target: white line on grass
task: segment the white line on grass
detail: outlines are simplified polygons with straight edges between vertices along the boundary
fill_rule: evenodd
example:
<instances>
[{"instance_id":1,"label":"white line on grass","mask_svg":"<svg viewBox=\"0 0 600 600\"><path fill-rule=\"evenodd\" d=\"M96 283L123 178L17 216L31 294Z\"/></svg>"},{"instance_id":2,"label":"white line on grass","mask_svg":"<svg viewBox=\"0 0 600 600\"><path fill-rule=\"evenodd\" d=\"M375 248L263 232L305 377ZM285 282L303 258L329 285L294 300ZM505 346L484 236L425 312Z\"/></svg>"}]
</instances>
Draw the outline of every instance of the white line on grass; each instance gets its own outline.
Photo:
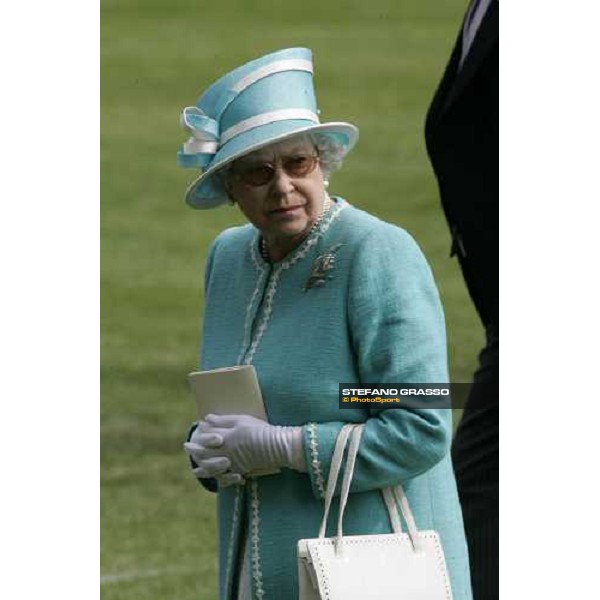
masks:
<instances>
[{"instance_id":1,"label":"white line on grass","mask_svg":"<svg viewBox=\"0 0 600 600\"><path fill-rule=\"evenodd\" d=\"M126 571L118 573L107 574L100 577L100 584L106 584L117 583L127 581L134 581L134 580L171 575L191 574L197 571L187 568L172 568L168 569L158 569L136 570Z\"/></svg>"}]
</instances>

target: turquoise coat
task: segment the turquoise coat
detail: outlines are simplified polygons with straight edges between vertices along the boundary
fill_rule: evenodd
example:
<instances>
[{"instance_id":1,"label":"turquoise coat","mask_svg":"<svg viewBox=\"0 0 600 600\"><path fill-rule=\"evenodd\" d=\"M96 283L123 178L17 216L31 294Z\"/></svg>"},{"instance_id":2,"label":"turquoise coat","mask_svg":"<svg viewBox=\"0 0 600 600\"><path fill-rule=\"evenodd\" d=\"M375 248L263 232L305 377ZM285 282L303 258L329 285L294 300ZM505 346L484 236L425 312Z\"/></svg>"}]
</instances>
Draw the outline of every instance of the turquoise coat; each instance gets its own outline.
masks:
<instances>
[{"instance_id":1,"label":"turquoise coat","mask_svg":"<svg viewBox=\"0 0 600 600\"><path fill-rule=\"evenodd\" d=\"M336 437L344 422L366 423L344 520L344 533L351 535L392 532L380 488L402 482L419 528L439 531L452 581L454 600L471 599L468 559L461 513L449 453L451 437L451 411L447 409L390 409L360 406L339 409L338 383L448 382L443 311L429 266L413 239L404 230L380 220L337 198L333 209L300 246L279 263L267 264L258 251L259 232L251 225L228 229L218 236L209 249L205 278L205 305L201 369L211 369L239 364L255 365L271 424L303 426L308 474L285 469L280 474L250 479L245 485L218 489L218 507L220 554L220 599L229 600L240 554L240 542L247 531L249 538L252 597L261 600L297 599L296 543L300 538L316 537L323 512L323 499ZM325 252L335 256L328 269L314 271ZM338 506L334 506L327 535L333 535Z\"/></svg>"}]
</instances>

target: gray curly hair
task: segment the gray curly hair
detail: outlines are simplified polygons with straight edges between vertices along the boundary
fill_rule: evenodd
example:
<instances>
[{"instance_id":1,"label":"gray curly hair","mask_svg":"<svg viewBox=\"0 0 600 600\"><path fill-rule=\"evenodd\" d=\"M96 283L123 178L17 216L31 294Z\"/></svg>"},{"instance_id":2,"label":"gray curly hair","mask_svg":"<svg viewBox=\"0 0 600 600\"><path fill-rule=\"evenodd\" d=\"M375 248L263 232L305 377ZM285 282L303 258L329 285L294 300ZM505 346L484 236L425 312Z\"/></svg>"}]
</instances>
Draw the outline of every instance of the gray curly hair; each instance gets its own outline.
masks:
<instances>
[{"instance_id":1,"label":"gray curly hair","mask_svg":"<svg viewBox=\"0 0 600 600\"><path fill-rule=\"evenodd\" d=\"M317 150L319 157L319 161L325 179L329 179L332 173L342 167L344 152L337 143L336 145L328 135L320 133L312 133L304 136L308 141L314 145Z\"/></svg>"}]
</instances>

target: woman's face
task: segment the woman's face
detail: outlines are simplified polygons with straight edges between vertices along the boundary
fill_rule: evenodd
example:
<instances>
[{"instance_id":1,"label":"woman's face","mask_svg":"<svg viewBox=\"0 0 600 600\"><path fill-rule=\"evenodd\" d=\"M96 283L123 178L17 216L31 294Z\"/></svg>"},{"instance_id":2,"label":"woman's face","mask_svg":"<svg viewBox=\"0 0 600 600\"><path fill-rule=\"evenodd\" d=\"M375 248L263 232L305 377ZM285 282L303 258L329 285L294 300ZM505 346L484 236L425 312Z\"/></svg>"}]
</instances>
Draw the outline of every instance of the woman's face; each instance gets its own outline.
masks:
<instances>
[{"instance_id":1,"label":"woman's face","mask_svg":"<svg viewBox=\"0 0 600 600\"><path fill-rule=\"evenodd\" d=\"M260 230L267 241L301 236L307 232L321 213L325 196L324 182L315 147L306 139L298 138L271 145L241 158L234 162L226 178L226 186L230 197L238 203L240 208L249 221Z\"/></svg>"}]
</instances>

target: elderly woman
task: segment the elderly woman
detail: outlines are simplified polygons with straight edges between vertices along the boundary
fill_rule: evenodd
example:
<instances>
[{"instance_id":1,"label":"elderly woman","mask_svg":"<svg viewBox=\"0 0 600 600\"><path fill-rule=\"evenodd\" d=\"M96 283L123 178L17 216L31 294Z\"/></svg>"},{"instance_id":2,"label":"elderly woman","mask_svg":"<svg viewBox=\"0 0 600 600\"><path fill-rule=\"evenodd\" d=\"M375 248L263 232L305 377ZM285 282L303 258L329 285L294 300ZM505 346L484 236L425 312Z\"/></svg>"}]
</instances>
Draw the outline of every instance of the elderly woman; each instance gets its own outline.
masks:
<instances>
[{"instance_id":1,"label":"elderly woman","mask_svg":"<svg viewBox=\"0 0 600 600\"><path fill-rule=\"evenodd\" d=\"M237 204L250 223L223 231L210 246L205 273L205 307L200 369L206 370L250 363L256 367L269 423L245 415L209 416L194 429L185 446L197 476L207 489L218 492L220 557L220 598L296 599L298 592L296 549L298 539L316 537L323 512L323 499L336 438L344 423L365 423L344 522L347 535L386 533L393 531L380 489L402 483L419 527L440 532L455 600L471 599L467 554L462 521L449 454L451 410L431 408L393 409L360 405L339 409L338 383L442 383L447 381L446 342L442 310L430 269L415 242L404 230L382 221L327 193L328 178L357 140L357 128L347 123L319 123L312 83L311 51L297 47L270 54L230 72L210 87L195 106L183 110L183 124L192 135L180 155L180 164L203 168L203 173L187 191L186 201L195 208L208 208L228 202ZM273 474L253 477L257 471Z\"/></svg>"}]
</instances>

